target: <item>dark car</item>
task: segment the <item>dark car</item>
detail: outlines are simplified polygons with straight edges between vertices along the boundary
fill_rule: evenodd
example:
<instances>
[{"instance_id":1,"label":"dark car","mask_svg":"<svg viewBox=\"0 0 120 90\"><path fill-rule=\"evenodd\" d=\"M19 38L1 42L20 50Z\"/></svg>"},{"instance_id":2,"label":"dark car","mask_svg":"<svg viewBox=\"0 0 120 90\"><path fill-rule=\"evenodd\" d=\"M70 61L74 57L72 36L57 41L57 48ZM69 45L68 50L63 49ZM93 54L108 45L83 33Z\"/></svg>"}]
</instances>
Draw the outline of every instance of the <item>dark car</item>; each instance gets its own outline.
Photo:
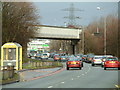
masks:
<instances>
[{"instance_id":1,"label":"dark car","mask_svg":"<svg viewBox=\"0 0 120 90\"><path fill-rule=\"evenodd\" d=\"M92 54L88 55L85 62L87 63L91 63L94 57L94 55L90 55Z\"/></svg>"},{"instance_id":2,"label":"dark car","mask_svg":"<svg viewBox=\"0 0 120 90\"><path fill-rule=\"evenodd\" d=\"M70 58L66 63L66 69L69 70L71 68L79 68L81 70L82 67L81 62L81 61L74 57L72 58Z\"/></svg>"},{"instance_id":3,"label":"dark car","mask_svg":"<svg viewBox=\"0 0 120 90\"><path fill-rule=\"evenodd\" d=\"M83 55L81 59L82 59L83 62L85 62L87 58L87 55Z\"/></svg>"},{"instance_id":4,"label":"dark car","mask_svg":"<svg viewBox=\"0 0 120 90\"><path fill-rule=\"evenodd\" d=\"M64 62L68 60L67 56L60 56L60 61Z\"/></svg>"}]
</instances>

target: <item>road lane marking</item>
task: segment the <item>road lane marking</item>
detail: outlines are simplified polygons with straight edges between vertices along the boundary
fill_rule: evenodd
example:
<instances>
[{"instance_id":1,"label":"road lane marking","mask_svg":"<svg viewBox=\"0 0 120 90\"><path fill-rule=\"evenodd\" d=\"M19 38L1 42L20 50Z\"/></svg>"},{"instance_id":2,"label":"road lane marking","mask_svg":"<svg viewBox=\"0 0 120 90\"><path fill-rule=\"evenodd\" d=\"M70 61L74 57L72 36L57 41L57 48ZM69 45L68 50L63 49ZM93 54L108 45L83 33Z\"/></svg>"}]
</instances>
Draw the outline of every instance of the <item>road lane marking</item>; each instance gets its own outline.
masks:
<instances>
[{"instance_id":1,"label":"road lane marking","mask_svg":"<svg viewBox=\"0 0 120 90\"><path fill-rule=\"evenodd\" d=\"M82 75L84 75L83 73Z\"/></svg>"},{"instance_id":2,"label":"road lane marking","mask_svg":"<svg viewBox=\"0 0 120 90\"><path fill-rule=\"evenodd\" d=\"M89 66L89 71L91 69Z\"/></svg>"},{"instance_id":3,"label":"road lane marking","mask_svg":"<svg viewBox=\"0 0 120 90\"><path fill-rule=\"evenodd\" d=\"M70 80L75 80L73 78Z\"/></svg>"},{"instance_id":4,"label":"road lane marking","mask_svg":"<svg viewBox=\"0 0 120 90\"><path fill-rule=\"evenodd\" d=\"M81 76L76 76L79 77Z\"/></svg>"},{"instance_id":5,"label":"road lane marking","mask_svg":"<svg viewBox=\"0 0 120 90\"><path fill-rule=\"evenodd\" d=\"M64 84L66 82L60 82Z\"/></svg>"},{"instance_id":6,"label":"road lane marking","mask_svg":"<svg viewBox=\"0 0 120 90\"><path fill-rule=\"evenodd\" d=\"M89 72L84 72L87 74Z\"/></svg>"},{"instance_id":7,"label":"road lane marking","mask_svg":"<svg viewBox=\"0 0 120 90\"><path fill-rule=\"evenodd\" d=\"M54 86L50 86L47 88L52 88Z\"/></svg>"}]
</instances>

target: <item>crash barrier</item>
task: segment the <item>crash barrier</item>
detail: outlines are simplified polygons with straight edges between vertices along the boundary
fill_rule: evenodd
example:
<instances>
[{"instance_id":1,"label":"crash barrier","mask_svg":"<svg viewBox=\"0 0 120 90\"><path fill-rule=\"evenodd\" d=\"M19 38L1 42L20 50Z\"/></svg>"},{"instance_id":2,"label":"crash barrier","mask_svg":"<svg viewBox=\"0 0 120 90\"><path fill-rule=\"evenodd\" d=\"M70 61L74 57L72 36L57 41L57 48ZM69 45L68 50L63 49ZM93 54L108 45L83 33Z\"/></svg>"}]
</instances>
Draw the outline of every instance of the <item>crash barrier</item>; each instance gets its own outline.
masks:
<instances>
[{"instance_id":1,"label":"crash barrier","mask_svg":"<svg viewBox=\"0 0 120 90\"><path fill-rule=\"evenodd\" d=\"M2 72L2 80L6 80L10 78L13 78L14 76L14 66L4 66Z\"/></svg>"},{"instance_id":2,"label":"crash barrier","mask_svg":"<svg viewBox=\"0 0 120 90\"><path fill-rule=\"evenodd\" d=\"M60 64L60 62L29 62L29 65L32 67L37 67L50 66L59 66Z\"/></svg>"}]
</instances>

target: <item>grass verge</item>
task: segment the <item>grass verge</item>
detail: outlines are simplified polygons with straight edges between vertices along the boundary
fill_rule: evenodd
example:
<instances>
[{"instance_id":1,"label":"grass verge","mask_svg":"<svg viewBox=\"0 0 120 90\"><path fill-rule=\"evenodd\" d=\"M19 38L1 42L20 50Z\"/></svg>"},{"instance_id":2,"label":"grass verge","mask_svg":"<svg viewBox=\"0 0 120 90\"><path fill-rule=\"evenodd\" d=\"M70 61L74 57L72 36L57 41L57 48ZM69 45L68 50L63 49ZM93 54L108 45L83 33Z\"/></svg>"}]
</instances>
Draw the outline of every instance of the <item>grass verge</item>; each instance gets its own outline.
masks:
<instances>
[{"instance_id":1,"label":"grass verge","mask_svg":"<svg viewBox=\"0 0 120 90\"><path fill-rule=\"evenodd\" d=\"M52 68L59 67L63 67L62 63L58 62L51 62L54 64L50 65L47 65L49 66L45 65L36 67L37 66L32 66L31 64L27 64L23 66L23 69L41 69Z\"/></svg>"},{"instance_id":2,"label":"grass verge","mask_svg":"<svg viewBox=\"0 0 120 90\"><path fill-rule=\"evenodd\" d=\"M59 67L63 67L62 63L61 62L57 62L46 60L40 60L28 58L23 58L23 63L27 63L23 65L23 69L39 69L52 68ZM38 63L43 62L52 62L54 64L50 65L46 65L40 66L38 67L37 65L37 67L30 64L32 62L40 62ZM29 64L28 65L28 63L29 63Z\"/></svg>"}]
</instances>

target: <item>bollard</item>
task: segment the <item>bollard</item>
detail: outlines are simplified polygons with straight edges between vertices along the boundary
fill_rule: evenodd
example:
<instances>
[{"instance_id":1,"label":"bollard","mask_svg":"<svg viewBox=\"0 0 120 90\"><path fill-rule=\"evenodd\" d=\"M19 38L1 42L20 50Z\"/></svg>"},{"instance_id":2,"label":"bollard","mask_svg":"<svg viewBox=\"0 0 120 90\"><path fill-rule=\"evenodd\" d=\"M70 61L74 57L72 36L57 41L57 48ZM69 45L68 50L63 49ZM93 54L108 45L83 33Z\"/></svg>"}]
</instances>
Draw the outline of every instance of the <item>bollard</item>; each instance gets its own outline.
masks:
<instances>
[{"instance_id":1,"label":"bollard","mask_svg":"<svg viewBox=\"0 0 120 90\"><path fill-rule=\"evenodd\" d=\"M3 67L2 74L2 80L4 80L5 76L4 72L5 74L4 69Z\"/></svg>"},{"instance_id":2,"label":"bollard","mask_svg":"<svg viewBox=\"0 0 120 90\"><path fill-rule=\"evenodd\" d=\"M11 67L12 79L14 76L14 72L15 74L14 70L14 66L11 66Z\"/></svg>"}]
</instances>

